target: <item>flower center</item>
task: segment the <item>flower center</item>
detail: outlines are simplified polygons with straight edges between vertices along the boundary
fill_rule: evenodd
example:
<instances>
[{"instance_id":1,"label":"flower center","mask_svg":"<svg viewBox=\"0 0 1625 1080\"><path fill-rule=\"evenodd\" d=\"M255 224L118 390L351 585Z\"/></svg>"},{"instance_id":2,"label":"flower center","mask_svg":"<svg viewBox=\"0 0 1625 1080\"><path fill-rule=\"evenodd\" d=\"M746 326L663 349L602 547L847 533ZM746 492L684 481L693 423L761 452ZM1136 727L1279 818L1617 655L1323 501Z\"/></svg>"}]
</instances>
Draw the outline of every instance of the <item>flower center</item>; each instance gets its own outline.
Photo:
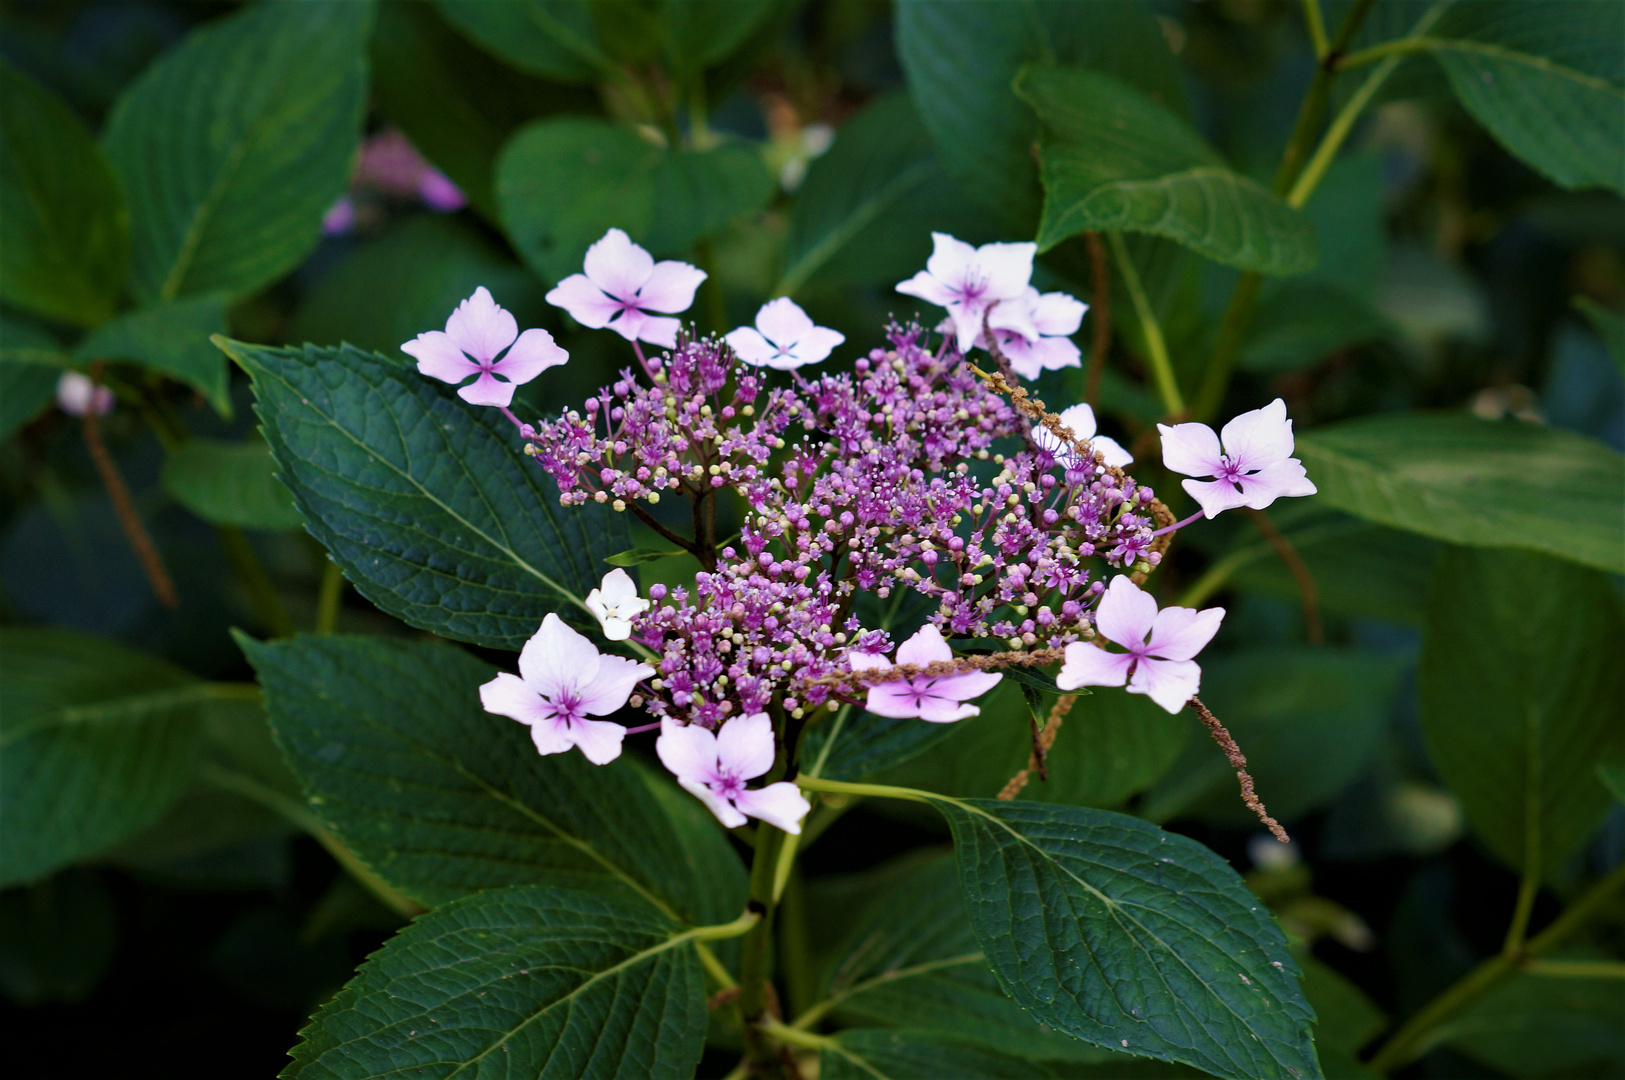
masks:
<instances>
[{"instance_id":1,"label":"flower center","mask_svg":"<svg viewBox=\"0 0 1625 1080\"><path fill-rule=\"evenodd\" d=\"M732 799L744 791L744 782L731 772L722 772L717 780L713 781L710 786L714 792L726 798Z\"/></svg>"}]
</instances>

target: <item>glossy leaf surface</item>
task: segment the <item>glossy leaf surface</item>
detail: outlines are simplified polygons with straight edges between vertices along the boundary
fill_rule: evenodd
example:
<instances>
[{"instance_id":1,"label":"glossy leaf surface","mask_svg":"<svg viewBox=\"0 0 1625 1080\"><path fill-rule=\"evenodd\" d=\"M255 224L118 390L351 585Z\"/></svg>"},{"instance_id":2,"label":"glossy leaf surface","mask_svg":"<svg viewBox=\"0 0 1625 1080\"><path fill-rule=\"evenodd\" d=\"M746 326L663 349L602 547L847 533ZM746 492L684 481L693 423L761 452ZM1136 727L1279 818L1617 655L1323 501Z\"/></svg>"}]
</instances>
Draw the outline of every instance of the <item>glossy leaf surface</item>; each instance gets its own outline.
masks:
<instances>
[{"instance_id":1,"label":"glossy leaf surface","mask_svg":"<svg viewBox=\"0 0 1625 1080\"><path fill-rule=\"evenodd\" d=\"M202 394L221 416L231 416L228 363L209 340L211 335L226 331L226 307L219 295L209 295L168 303L162 303L128 312L95 328L76 345L72 353L82 366L98 360L130 361L176 379Z\"/></svg>"}]
</instances>

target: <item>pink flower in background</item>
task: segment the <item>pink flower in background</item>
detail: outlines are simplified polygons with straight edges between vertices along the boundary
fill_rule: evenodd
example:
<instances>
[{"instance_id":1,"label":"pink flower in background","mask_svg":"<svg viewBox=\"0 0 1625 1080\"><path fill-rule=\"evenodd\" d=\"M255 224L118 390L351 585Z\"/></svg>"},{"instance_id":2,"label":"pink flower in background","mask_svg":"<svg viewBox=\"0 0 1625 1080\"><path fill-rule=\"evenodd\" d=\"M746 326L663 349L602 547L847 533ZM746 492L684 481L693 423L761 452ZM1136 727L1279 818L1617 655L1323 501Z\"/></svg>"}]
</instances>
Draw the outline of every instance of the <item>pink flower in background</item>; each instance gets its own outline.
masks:
<instances>
[{"instance_id":1,"label":"pink flower in background","mask_svg":"<svg viewBox=\"0 0 1625 1080\"><path fill-rule=\"evenodd\" d=\"M1131 692L1146 695L1169 713L1177 713L1199 689L1200 669L1192 658L1215 636L1225 612L1223 608L1196 609L1172 607L1158 611L1155 600L1125 576L1113 577L1096 610L1096 639L1122 646L1127 652L1109 652L1098 644L1075 642L1066 646L1063 665L1055 680L1058 688L1068 691L1087 686L1124 686Z\"/></svg>"},{"instance_id":2,"label":"pink flower in background","mask_svg":"<svg viewBox=\"0 0 1625 1080\"><path fill-rule=\"evenodd\" d=\"M991 311L988 321L1000 348L1017 374L1029 380L1038 378L1042 371L1081 366L1081 352L1070 336L1078 332L1087 305L1068 294L1057 292L1039 294L1035 288L1028 287L1020 298L1001 303Z\"/></svg>"},{"instance_id":3,"label":"pink flower in background","mask_svg":"<svg viewBox=\"0 0 1625 1080\"><path fill-rule=\"evenodd\" d=\"M788 370L825 360L834 348L844 342L844 335L830 329L816 326L808 315L787 296L765 303L756 314L755 327L738 327L724 337L741 361L753 365Z\"/></svg>"},{"instance_id":4,"label":"pink flower in background","mask_svg":"<svg viewBox=\"0 0 1625 1080\"><path fill-rule=\"evenodd\" d=\"M747 817L755 817L792 834L798 834L810 805L794 783L781 781L756 790L747 789L744 783L769 771L775 759L775 741L771 721L765 713L758 713L727 720L715 734L701 725L683 725L669 719L665 721L655 747L661 761L677 778L680 785L701 799L726 827L734 828L746 823Z\"/></svg>"},{"instance_id":5,"label":"pink flower in background","mask_svg":"<svg viewBox=\"0 0 1625 1080\"><path fill-rule=\"evenodd\" d=\"M403 134L396 129L387 129L363 140L351 186L352 190L367 189L396 199L415 200L438 212L453 212L467 205L466 196L448 177L428 163ZM322 219L323 232L328 235L342 235L353 229L357 221L357 206L351 194L340 198Z\"/></svg>"},{"instance_id":6,"label":"pink flower in background","mask_svg":"<svg viewBox=\"0 0 1625 1080\"><path fill-rule=\"evenodd\" d=\"M870 686L864 708L876 715L893 718L918 717L931 723L948 723L979 714L979 707L965 703L992 690L1003 679L1001 674L974 671L930 677L919 675ZM954 659L952 651L935 625L927 624L897 648L896 657L897 664L921 666ZM853 670L886 670L894 665L884 657L868 653L850 652L847 659Z\"/></svg>"},{"instance_id":7,"label":"pink flower in background","mask_svg":"<svg viewBox=\"0 0 1625 1080\"><path fill-rule=\"evenodd\" d=\"M637 681L655 675L654 668L619 656L603 654L586 638L569 627L555 614L549 614L519 655L520 677L504 672L479 688L484 710L528 724L537 750L542 755L562 753L576 746L593 764L605 764L619 757L626 728L616 722L587 719L612 713L625 706Z\"/></svg>"},{"instance_id":8,"label":"pink flower in background","mask_svg":"<svg viewBox=\"0 0 1625 1080\"><path fill-rule=\"evenodd\" d=\"M456 386L470 375L478 375L474 382L458 389L458 395L471 404L504 407L510 405L516 386L532 380L545 369L567 362L568 353L557 345L546 330L530 329L519 335L515 318L498 305L482 285L450 315L444 332L428 331L401 346L402 350L417 359L419 372Z\"/></svg>"},{"instance_id":9,"label":"pink flower in background","mask_svg":"<svg viewBox=\"0 0 1625 1080\"><path fill-rule=\"evenodd\" d=\"M1080 403L1060 412L1059 419L1081 440L1089 442L1094 450L1100 453L1106 465L1124 468L1133 462L1130 453L1112 438L1096 435L1096 420L1091 407L1086 403ZM1032 430L1033 441L1041 448L1049 452L1062 462L1076 462L1077 455L1071 448L1063 445L1059 439L1046 428L1035 424Z\"/></svg>"},{"instance_id":10,"label":"pink flower in background","mask_svg":"<svg viewBox=\"0 0 1625 1080\"><path fill-rule=\"evenodd\" d=\"M65 371L59 378L56 389L57 402L62 411L74 416L83 416L92 411L99 416L108 414L114 408L114 396L111 390L94 382L88 376L72 371Z\"/></svg>"},{"instance_id":11,"label":"pink flower in background","mask_svg":"<svg viewBox=\"0 0 1625 1080\"><path fill-rule=\"evenodd\" d=\"M706 273L689 264L669 260L656 263L647 251L631 241L626 232L614 227L588 249L584 262L584 273L568 276L546 295L549 303L564 309L581 325L594 329L608 327L630 341L642 340L666 348L674 348L681 320L648 313L654 312L672 316L691 307L698 285L706 279Z\"/></svg>"},{"instance_id":12,"label":"pink flower in background","mask_svg":"<svg viewBox=\"0 0 1625 1080\"><path fill-rule=\"evenodd\" d=\"M346 195L339 198L322 218L322 231L324 235L333 236L345 235L355 227L357 216L356 206L351 196Z\"/></svg>"},{"instance_id":13,"label":"pink flower in background","mask_svg":"<svg viewBox=\"0 0 1625 1080\"><path fill-rule=\"evenodd\" d=\"M1192 477L1213 477L1206 481L1189 478L1181 485L1198 503L1208 519L1234 507L1267 508L1276 498L1312 495L1317 492L1300 461L1291 456L1295 444L1284 401L1278 398L1268 406L1239 415L1228 422L1217 436L1210 427L1196 422L1160 427L1165 465L1169 470Z\"/></svg>"},{"instance_id":14,"label":"pink flower in background","mask_svg":"<svg viewBox=\"0 0 1625 1080\"><path fill-rule=\"evenodd\" d=\"M933 233L934 249L925 270L896 286L897 291L946 308L954 325L959 351L968 352L982 332L984 314L991 305L1021 298L1029 286L1036 243L989 243L976 248L944 233ZM1033 340L1041 336L1029 319L1023 319L1020 305L1011 313L1012 329Z\"/></svg>"}]
</instances>

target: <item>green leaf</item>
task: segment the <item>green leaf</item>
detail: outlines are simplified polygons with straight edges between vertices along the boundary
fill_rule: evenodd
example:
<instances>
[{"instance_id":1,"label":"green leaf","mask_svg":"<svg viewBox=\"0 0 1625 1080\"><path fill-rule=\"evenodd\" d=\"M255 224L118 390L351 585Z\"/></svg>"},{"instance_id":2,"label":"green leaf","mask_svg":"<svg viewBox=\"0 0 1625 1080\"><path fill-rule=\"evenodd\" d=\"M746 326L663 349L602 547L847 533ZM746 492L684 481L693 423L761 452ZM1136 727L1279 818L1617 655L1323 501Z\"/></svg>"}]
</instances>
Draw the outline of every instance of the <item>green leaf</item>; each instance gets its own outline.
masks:
<instances>
[{"instance_id":1,"label":"green leaf","mask_svg":"<svg viewBox=\"0 0 1625 1080\"><path fill-rule=\"evenodd\" d=\"M0 833L0 887L36 880L61 867L101 853L156 820L190 781L201 741L200 706L209 693L208 685L156 658L96 637L54 630L0 629L0 651L5 657L5 677L0 680L0 818L8 824Z\"/></svg>"},{"instance_id":2,"label":"green leaf","mask_svg":"<svg viewBox=\"0 0 1625 1080\"><path fill-rule=\"evenodd\" d=\"M661 12L667 61L673 70L693 74L727 59L743 46L774 14L778 0L661 0Z\"/></svg>"},{"instance_id":3,"label":"green leaf","mask_svg":"<svg viewBox=\"0 0 1625 1080\"><path fill-rule=\"evenodd\" d=\"M111 114L103 141L130 204L133 227L133 287L144 304L210 291L245 297L295 267L319 241L321 217L346 190L365 102L367 37L372 17L371 3L311 0L296 4L261 4L204 26L151 66L124 94Z\"/></svg>"},{"instance_id":4,"label":"green leaf","mask_svg":"<svg viewBox=\"0 0 1625 1080\"><path fill-rule=\"evenodd\" d=\"M896 45L913 101L942 154L945 166L966 194L987 204L1011 234L1028 235L1036 230L1042 199L1031 149L1039 130L1034 118L1010 88L1018 71L1028 63L1073 63L1114 75L1168 108L1183 112L1186 100L1180 73L1159 27L1147 7L1139 2L1078 4L1057 0L1029 0L1017 4L998 0L904 0L896 5Z\"/></svg>"},{"instance_id":5,"label":"green leaf","mask_svg":"<svg viewBox=\"0 0 1625 1080\"><path fill-rule=\"evenodd\" d=\"M114 903L94 870L70 870L30 888L0 892L0 992L16 1004L29 1008L50 1002L78 1002L91 995L114 955L118 919Z\"/></svg>"},{"instance_id":6,"label":"green leaf","mask_svg":"<svg viewBox=\"0 0 1625 1080\"><path fill-rule=\"evenodd\" d=\"M506 0L500 4L481 0L436 0L436 6L444 18L483 48L523 72L564 83L588 83L613 70L613 62L603 50L590 0Z\"/></svg>"},{"instance_id":7,"label":"green leaf","mask_svg":"<svg viewBox=\"0 0 1625 1080\"><path fill-rule=\"evenodd\" d=\"M1363 1067L1359 1059L1359 1052L1387 1027L1388 1019L1356 986L1337 972L1311 955L1299 956L1303 972L1302 984L1305 995L1318 1014L1316 1041L1320 1063L1328 1080L1371 1080L1375 1075Z\"/></svg>"},{"instance_id":8,"label":"green leaf","mask_svg":"<svg viewBox=\"0 0 1625 1080\"><path fill-rule=\"evenodd\" d=\"M1237 362L1243 370L1271 374L1298 370L1313 365L1333 351L1379 339L1397 336L1399 330L1370 303L1334 286L1314 281L1290 281L1260 302Z\"/></svg>"},{"instance_id":9,"label":"green leaf","mask_svg":"<svg viewBox=\"0 0 1625 1080\"><path fill-rule=\"evenodd\" d=\"M1625 765L1612 767L1600 764L1597 769L1598 777L1612 794L1618 802L1625 804Z\"/></svg>"},{"instance_id":10,"label":"green leaf","mask_svg":"<svg viewBox=\"0 0 1625 1080\"><path fill-rule=\"evenodd\" d=\"M1625 996L1616 977L1581 979L1522 974L1491 991L1461 1014L1441 1024L1429 1037L1512 1077L1614 1077L1625 1062ZM1552 959L1608 959L1600 956L1566 956Z\"/></svg>"},{"instance_id":11,"label":"green leaf","mask_svg":"<svg viewBox=\"0 0 1625 1080\"><path fill-rule=\"evenodd\" d=\"M1016 90L1037 114L1042 131L1039 142L1046 198L1038 238L1041 251L1085 230L1149 233L1170 239L1210 259L1263 274L1292 275L1312 269L1320 257L1315 233L1307 219L1265 188L1230 169L1185 121L1123 82L1096 71L1054 67L1030 67L1017 78Z\"/></svg>"},{"instance_id":12,"label":"green leaf","mask_svg":"<svg viewBox=\"0 0 1625 1080\"><path fill-rule=\"evenodd\" d=\"M529 120L561 111L592 112L597 100L587 91L559 87L520 73L503 64L497 64L447 25L433 5L425 3L386 3L379 6L372 41L372 88L378 111L401 128L416 147L463 190L475 208L494 222L498 215L493 186L495 157L512 132ZM478 6L489 9L510 6L486 3Z\"/></svg>"},{"instance_id":13,"label":"green leaf","mask_svg":"<svg viewBox=\"0 0 1625 1080\"><path fill-rule=\"evenodd\" d=\"M358 857L391 884L427 906L499 886L564 881L642 898L669 915L701 923L718 923L739 915L746 894L743 871L716 824L668 816L629 760L594 767L578 754L537 756L524 726L481 710L477 690L496 670L448 645L352 637L303 637L267 643L238 638L264 685L273 731L314 809Z\"/></svg>"},{"instance_id":14,"label":"green leaf","mask_svg":"<svg viewBox=\"0 0 1625 1080\"><path fill-rule=\"evenodd\" d=\"M1370 766L1387 724L1406 666L1404 659L1363 651L1296 646L1255 649L1202 664L1202 698L1240 743L1262 799L1276 818L1291 821L1331 802ZM1182 757L1154 788L1143 813L1156 821L1191 813L1208 820L1243 826L1256 820L1239 798L1235 773L1217 747L1206 737L1189 742Z\"/></svg>"},{"instance_id":15,"label":"green leaf","mask_svg":"<svg viewBox=\"0 0 1625 1080\"><path fill-rule=\"evenodd\" d=\"M921 863L872 906L867 916L851 930L835 954L823 988L826 999L819 1007L844 1025L912 1029L968 1046L1029 1059L1102 1062L1122 1056L1046 1029L1000 990L970 925L953 861L945 856Z\"/></svg>"},{"instance_id":16,"label":"green leaf","mask_svg":"<svg viewBox=\"0 0 1625 1080\"><path fill-rule=\"evenodd\" d=\"M1310 503L1301 514L1283 507L1276 521L1315 579L1319 605L1322 611L1420 625L1424 618L1423 591L1438 544L1417 534L1377 526L1338 513L1319 511ZM1299 583L1272 548L1249 530L1243 541L1220 561L1237 564L1229 582L1236 588L1265 594L1295 603L1302 601Z\"/></svg>"},{"instance_id":17,"label":"green leaf","mask_svg":"<svg viewBox=\"0 0 1625 1080\"><path fill-rule=\"evenodd\" d=\"M1616 366L1625 374L1625 315L1605 307L1589 297L1578 296L1573 299L1573 306L1583 314L1604 343Z\"/></svg>"},{"instance_id":18,"label":"green leaf","mask_svg":"<svg viewBox=\"0 0 1625 1080\"><path fill-rule=\"evenodd\" d=\"M268 446L256 435L241 443L194 437L171 454L163 467L162 480L165 488L188 509L210 523L265 530L289 530L304 523L287 488L274 475L275 466Z\"/></svg>"},{"instance_id":19,"label":"green leaf","mask_svg":"<svg viewBox=\"0 0 1625 1080\"><path fill-rule=\"evenodd\" d=\"M1096 1045L1190 1065L1232 1080L1317 1080L1321 1076L1309 1027L1314 1015L1295 983L1299 972L1280 929L1227 863L1202 845L1130 816L1099 810L1018 802L932 799L953 830L957 860L974 930L1003 990L1042 1024Z\"/></svg>"},{"instance_id":20,"label":"green leaf","mask_svg":"<svg viewBox=\"0 0 1625 1080\"><path fill-rule=\"evenodd\" d=\"M94 329L74 347L73 356L82 365L99 359L131 361L175 378L201 393L222 417L232 416L227 363L210 341L211 335L225 332L227 319L222 296L208 295L171 303L163 303L124 314Z\"/></svg>"},{"instance_id":21,"label":"green leaf","mask_svg":"<svg viewBox=\"0 0 1625 1080\"><path fill-rule=\"evenodd\" d=\"M681 550L668 551L643 548L635 548L607 556L604 560L607 564L618 567L630 567L684 554Z\"/></svg>"},{"instance_id":22,"label":"green leaf","mask_svg":"<svg viewBox=\"0 0 1625 1080\"><path fill-rule=\"evenodd\" d=\"M914 758L953 734L952 725L922 724L884 717L854 708L849 712L826 721L809 732L802 751L803 762L809 763L809 775L844 780L862 779L892 768Z\"/></svg>"},{"instance_id":23,"label":"green leaf","mask_svg":"<svg viewBox=\"0 0 1625 1080\"><path fill-rule=\"evenodd\" d=\"M509 143L497 161L497 197L510 238L526 260L551 282L578 271L586 249L611 227L619 227L658 256L684 253L695 241L714 235L737 219L766 205L777 185L754 149L731 143L710 150L666 152L630 128L591 118L563 118L540 121L523 128Z\"/></svg>"},{"instance_id":24,"label":"green leaf","mask_svg":"<svg viewBox=\"0 0 1625 1080\"><path fill-rule=\"evenodd\" d=\"M856 1029L842 1032L827 1042L820 1054L819 1080L1040 1080L1056 1075L1023 1059L972 1048L934 1033Z\"/></svg>"},{"instance_id":25,"label":"green leaf","mask_svg":"<svg viewBox=\"0 0 1625 1080\"><path fill-rule=\"evenodd\" d=\"M442 385L407 367L354 349L272 349L218 339L220 346L251 373L265 433L284 484L290 488L311 532L330 552L362 594L392 615L439 635L518 650L550 609L581 616L584 596L602 579L601 558L630 544L625 520L598 505L560 509L556 488L519 450L513 426L495 410L470 407Z\"/></svg>"},{"instance_id":26,"label":"green leaf","mask_svg":"<svg viewBox=\"0 0 1625 1080\"><path fill-rule=\"evenodd\" d=\"M1625 36L1625 20L1618 5L1605 2L1524 4L1499 2L1464 4L1447 13L1424 44L1445 71L1460 103L1510 152L1564 188L1606 187L1625 194L1625 93L1619 43Z\"/></svg>"},{"instance_id":27,"label":"green leaf","mask_svg":"<svg viewBox=\"0 0 1625 1080\"><path fill-rule=\"evenodd\" d=\"M50 333L36 324L0 311L0 439L7 438L30 421L55 399L55 388L62 372L71 364Z\"/></svg>"},{"instance_id":28,"label":"green leaf","mask_svg":"<svg viewBox=\"0 0 1625 1080\"><path fill-rule=\"evenodd\" d=\"M1297 438L1297 452L1319 492L1316 501L1367 520L1462 545L1536 551L1612 572L1625 572L1625 522L1615 510L1625 479L1625 457L1590 439L1566 431L1517 422L1487 422L1467 415L1410 413L1357 419L1314 430Z\"/></svg>"},{"instance_id":29,"label":"green leaf","mask_svg":"<svg viewBox=\"0 0 1625 1080\"><path fill-rule=\"evenodd\" d=\"M0 298L41 315L79 325L92 325L112 315L123 285L130 254L129 218L111 166L77 116L54 96L8 63L0 63L0 232L7 238L0 246Z\"/></svg>"},{"instance_id":30,"label":"green leaf","mask_svg":"<svg viewBox=\"0 0 1625 1080\"><path fill-rule=\"evenodd\" d=\"M514 1076L688 1080L701 1056L706 1022L705 982L698 956L679 926L646 910L587 893L530 886L487 891L448 904L416 920L369 959L345 988L315 1015L291 1054L295 1062L283 1076L303 1080L356 1080L391 1077Z\"/></svg>"},{"instance_id":31,"label":"green leaf","mask_svg":"<svg viewBox=\"0 0 1625 1080\"><path fill-rule=\"evenodd\" d=\"M522 325L536 325L545 311L544 291L537 280L469 222L455 217L418 215L379 238L356 247L313 286L295 316L292 338L331 346L343 342L390 357L404 357L399 347L420 332L443 327L451 311L483 284Z\"/></svg>"},{"instance_id":32,"label":"green leaf","mask_svg":"<svg viewBox=\"0 0 1625 1080\"><path fill-rule=\"evenodd\" d=\"M1512 866L1549 876L1590 836L1610 804L1609 793L1597 779L1596 766L1625 764L1625 727L1616 722L1618 702L1625 697L1625 669L1617 661L1625 652L1625 623L1613 584L1602 574L1551 559L1510 552L1447 549L1436 563L1427 598L1428 618L1419 675L1422 728L1433 764L1461 801L1469 822L1494 852Z\"/></svg>"}]
</instances>

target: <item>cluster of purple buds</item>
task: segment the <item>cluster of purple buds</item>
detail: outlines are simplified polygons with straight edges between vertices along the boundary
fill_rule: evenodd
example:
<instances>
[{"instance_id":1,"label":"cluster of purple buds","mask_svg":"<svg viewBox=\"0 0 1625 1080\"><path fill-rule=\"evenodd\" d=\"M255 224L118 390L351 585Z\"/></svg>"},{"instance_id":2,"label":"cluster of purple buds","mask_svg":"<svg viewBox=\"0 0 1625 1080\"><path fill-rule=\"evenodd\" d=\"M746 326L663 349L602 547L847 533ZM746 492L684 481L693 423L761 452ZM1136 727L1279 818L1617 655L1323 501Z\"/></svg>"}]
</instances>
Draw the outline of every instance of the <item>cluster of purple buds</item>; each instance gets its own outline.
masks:
<instances>
[{"instance_id":1,"label":"cluster of purple buds","mask_svg":"<svg viewBox=\"0 0 1625 1080\"><path fill-rule=\"evenodd\" d=\"M774 763L774 727L849 703L882 715L948 722L977 712L968 702L999 682L985 657L955 656L951 641L989 641L1026 661L1064 659L1059 685L1123 685L1177 711L1198 685L1194 655L1217 630L1222 610L1157 609L1136 583L1158 564L1174 520L1150 490L1122 472L1130 455L1101 435L1086 404L1052 416L1013 385L1016 372L1075 364L1079 301L1030 289L1033 244L970 246L940 234L928 270L898 287L948 308L936 343L919 325L889 327L886 346L855 360L851 373L804 375L843 341L785 298L765 304L755 323L720 338L693 338L671 316L687 309L704 274L684 263L659 262L614 229L549 297L584 325L611 328L630 341L638 363L581 406L533 427L507 410L513 387L565 358L544 330L523 334L482 288L438 331L405 345L426 374L454 383L476 376L463 397L500 408L518 425L526 453L557 482L564 506L594 501L634 515L700 560L693 588L655 586L642 598L625 571L613 570L585 600L609 641L628 641L646 663L605 655L552 615L520 657L521 677L505 675L485 689L486 708L529 724L542 754L580 747L594 762L613 759L628 728L591 718L632 704L655 717L662 760L730 826L751 815L798 828L794 785L744 788ZM1184 482L1208 514L1313 490L1291 452L1290 426L1280 402L1227 424L1222 440L1200 424L1163 429L1169 467L1213 480ZM883 599L908 589L933 601L927 625L896 650L886 632L864 628L854 609L860 593ZM727 491L745 511L737 539L715 541L716 502ZM695 535L686 538L659 520L661 499L687 499ZM985 374L966 355L985 347L1001 373ZM649 358L640 340L668 350Z\"/></svg>"}]
</instances>

